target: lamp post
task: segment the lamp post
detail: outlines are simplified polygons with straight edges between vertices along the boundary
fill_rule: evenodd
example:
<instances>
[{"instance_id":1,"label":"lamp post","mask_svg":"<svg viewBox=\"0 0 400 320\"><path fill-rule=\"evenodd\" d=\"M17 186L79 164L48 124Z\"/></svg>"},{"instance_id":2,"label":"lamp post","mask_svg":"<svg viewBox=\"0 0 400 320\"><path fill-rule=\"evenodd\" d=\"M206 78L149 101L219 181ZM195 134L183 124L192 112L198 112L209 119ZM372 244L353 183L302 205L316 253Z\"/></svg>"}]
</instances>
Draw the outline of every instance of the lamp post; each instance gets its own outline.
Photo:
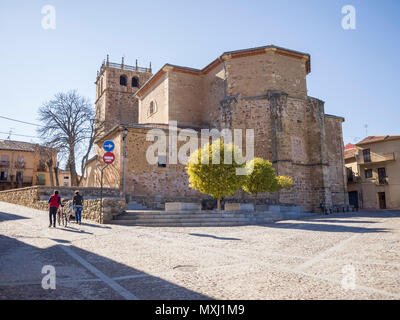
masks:
<instances>
[{"instance_id":1,"label":"lamp post","mask_svg":"<svg viewBox=\"0 0 400 320\"><path fill-rule=\"evenodd\" d=\"M123 144L124 142L123 151L123 194L125 198L125 180L126 162L126 138L128 133L128 129L125 127L124 126L123 135Z\"/></svg>"}]
</instances>

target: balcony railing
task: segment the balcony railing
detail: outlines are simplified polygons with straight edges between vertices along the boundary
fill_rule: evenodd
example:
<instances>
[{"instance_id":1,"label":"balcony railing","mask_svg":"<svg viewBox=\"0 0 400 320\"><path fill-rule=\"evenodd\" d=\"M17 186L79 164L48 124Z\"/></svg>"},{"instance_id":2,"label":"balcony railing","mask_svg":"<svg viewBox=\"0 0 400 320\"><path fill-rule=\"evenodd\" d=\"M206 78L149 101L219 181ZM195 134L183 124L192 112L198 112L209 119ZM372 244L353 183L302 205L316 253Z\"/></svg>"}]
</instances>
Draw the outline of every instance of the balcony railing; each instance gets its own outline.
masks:
<instances>
[{"instance_id":1,"label":"balcony railing","mask_svg":"<svg viewBox=\"0 0 400 320\"><path fill-rule=\"evenodd\" d=\"M25 167L25 162L21 161L17 161L16 163L15 161L14 167L18 169L24 169Z\"/></svg>"},{"instance_id":2,"label":"balcony railing","mask_svg":"<svg viewBox=\"0 0 400 320\"><path fill-rule=\"evenodd\" d=\"M151 64L149 68L143 67L126 65L121 63L115 63L107 61L104 61L101 66L96 81L96 83L99 78L99 74L100 76L106 67L117 69L139 72L143 72L152 73L152 71Z\"/></svg>"},{"instance_id":3,"label":"balcony railing","mask_svg":"<svg viewBox=\"0 0 400 320\"><path fill-rule=\"evenodd\" d=\"M21 179L14 176L13 175L12 180L10 176L8 176L8 177L4 179L0 179L0 183L13 183L16 185L20 184L27 185L31 185L33 181L33 177L31 176L25 176Z\"/></svg>"},{"instance_id":4,"label":"balcony railing","mask_svg":"<svg viewBox=\"0 0 400 320\"><path fill-rule=\"evenodd\" d=\"M377 183L377 184L382 185L387 185L389 182L387 177L382 177L384 178L378 178Z\"/></svg>"},{"instance_id":5,"label":"balcony railing","mask_svg":"<svg viewBox=\"0 0 400 320\"><path fill-rule=\"evenodd\" d=\"M9 167L9 161L7 160L0 160L0 167Z\"/></svg>"},{"instance_id":6,"label":"balcony railing","mask_svg":"<svg viewBox=\"0 0 400 320\"><path fill-rule=\"evenodd\" d=\"M371 160L366 162L363 156L364 155L356 155L356 159L359 164L372 164L377 163L390 161L394 161L395 159L395 154L393 153L382 154L372 153L371 151L370 158L366 160Z\"/></svg>"},{"instance_id":7,"label":"balcony railing","mask_svg":"<svg viewBox=\"0 0 400 320\"><path fill-rule=\"evenodd\" d=\"M357 183L361 181L361 177L355 174L351 174L347 175L347 182L350 183Z\"/></svg>"}]
</instances>

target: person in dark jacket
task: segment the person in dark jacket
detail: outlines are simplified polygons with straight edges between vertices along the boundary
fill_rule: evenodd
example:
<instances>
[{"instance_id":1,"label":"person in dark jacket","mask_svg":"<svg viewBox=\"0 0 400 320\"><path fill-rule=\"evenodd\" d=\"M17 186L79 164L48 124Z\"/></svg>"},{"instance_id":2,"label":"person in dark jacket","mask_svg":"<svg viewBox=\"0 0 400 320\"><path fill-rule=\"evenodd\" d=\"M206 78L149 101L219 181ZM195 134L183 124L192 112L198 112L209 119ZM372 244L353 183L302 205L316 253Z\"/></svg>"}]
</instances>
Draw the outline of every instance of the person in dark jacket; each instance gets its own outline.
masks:
<instances>
[{"instance_id":1,"label":"person in dark jacket","mask_svg":"<svg viewBox=\"0 0 400 320\"><path fill-rule=\"evenodd\" d=\"M49 227L51 227L53 223L53 228L54 227L56 227L56 217L57 211L59 207L61 204L61 199L59 195L57 190L55 190L53 195L50 197L48 202L49 204L49 218L50 222Z\"/></svg>"},{"instance_id":2,"label":"person in dark jacket","mask_svg":"<svg viewBox=\"0 0 400 320\"><path fill-rule=\"evenodd\" d=\"M79 190L76 190L73 199L73 204L74 208L75 216L76 223L79 223L79 226L81 223L81 215L83 207L83 197L79 194Z\"/></svg>"}]
</instances>

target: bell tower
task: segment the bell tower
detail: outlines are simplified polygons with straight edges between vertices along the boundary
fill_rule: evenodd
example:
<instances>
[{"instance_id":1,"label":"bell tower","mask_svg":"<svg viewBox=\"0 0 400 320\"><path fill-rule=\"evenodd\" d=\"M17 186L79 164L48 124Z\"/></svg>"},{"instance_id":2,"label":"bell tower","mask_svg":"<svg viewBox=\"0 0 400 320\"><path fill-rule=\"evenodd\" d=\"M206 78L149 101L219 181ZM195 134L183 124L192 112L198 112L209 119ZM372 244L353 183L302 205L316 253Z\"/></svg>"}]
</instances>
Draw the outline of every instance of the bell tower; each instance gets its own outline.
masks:
<instances>
[{"instance_id":1,"label":"bell tower","mask_svg":"<svg viewBox=\"0 0 400 320\"><path fill-rule=\"evenodd\" d=\"M151 63L148 68L138 66L137 61L135 66L125 65L123 57L121 63L114 63L109 61L109 57L107 54L107 59L102 64L97 74L96 83L96 117L99 121L104 122L104 130L106 131L119 124L131 124L138 123L138 100L132 97L135 92L152 76Z\"/></svg>"}]
</instances>

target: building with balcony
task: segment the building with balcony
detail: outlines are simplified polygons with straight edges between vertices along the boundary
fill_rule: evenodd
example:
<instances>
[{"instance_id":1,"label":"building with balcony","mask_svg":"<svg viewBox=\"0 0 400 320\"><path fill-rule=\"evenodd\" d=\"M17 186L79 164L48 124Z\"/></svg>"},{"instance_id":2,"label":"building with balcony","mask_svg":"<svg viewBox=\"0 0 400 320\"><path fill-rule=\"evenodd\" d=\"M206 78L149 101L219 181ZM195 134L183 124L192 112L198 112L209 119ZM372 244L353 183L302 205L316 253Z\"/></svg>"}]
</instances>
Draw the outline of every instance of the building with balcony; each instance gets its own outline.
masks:
<instances>
[{"instance_id":1,"label":"building with balcony","mask_svg":"<svg viewBox=\"0 0 400 320\"><path fill-rule=\"evenodd\" d=\"M360 208L369 209L400 209L400 160L400 135L388 135L386 136L369 136L355 145L347 145L345 148L345 163L347 175L347 188L349 196L349 203Z\"/></svg>"},{"instance_id":2,"label":"building with balcony","mask_svg":"<svg viewBox=\"0 0 400 320\"><path fill-rule=\"evenodd\" d=\"M36 185L51 186L50 173L47 164L46 166L47 157L51 156L53 159L53 163L56 163L57 150L41 146L37 144L10 140L0 140L0 190L5 190Z\"/></svg>"}]
</instances>

